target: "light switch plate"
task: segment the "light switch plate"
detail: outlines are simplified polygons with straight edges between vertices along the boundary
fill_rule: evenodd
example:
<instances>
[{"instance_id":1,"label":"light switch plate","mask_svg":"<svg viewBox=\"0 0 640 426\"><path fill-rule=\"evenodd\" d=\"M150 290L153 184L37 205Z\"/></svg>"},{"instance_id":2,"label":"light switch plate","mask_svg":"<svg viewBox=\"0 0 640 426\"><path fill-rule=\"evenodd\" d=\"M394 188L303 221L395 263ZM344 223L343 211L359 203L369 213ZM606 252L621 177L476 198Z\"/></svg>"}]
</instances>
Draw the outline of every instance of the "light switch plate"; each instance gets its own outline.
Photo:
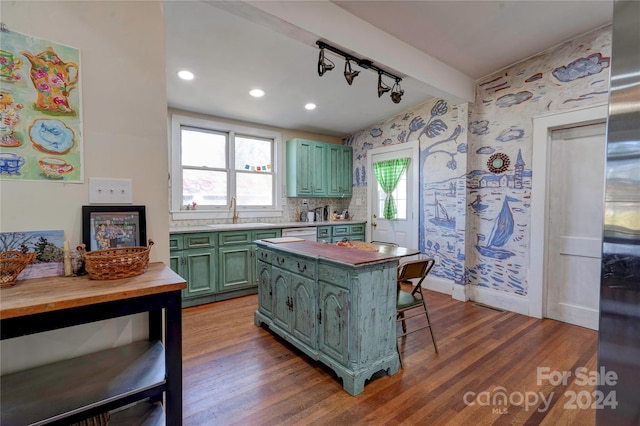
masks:
<instances>
[{"instance_id":1,"label":"light switch plate","mask_svg":"<svg viewBox=\"0 0 640 426\"><path fill-rule=\"evenodd\" d=\"M89 178L89 203L94 204L132 204L132 179L115 179L93 178Z\"/></svg>"}]
</instances>

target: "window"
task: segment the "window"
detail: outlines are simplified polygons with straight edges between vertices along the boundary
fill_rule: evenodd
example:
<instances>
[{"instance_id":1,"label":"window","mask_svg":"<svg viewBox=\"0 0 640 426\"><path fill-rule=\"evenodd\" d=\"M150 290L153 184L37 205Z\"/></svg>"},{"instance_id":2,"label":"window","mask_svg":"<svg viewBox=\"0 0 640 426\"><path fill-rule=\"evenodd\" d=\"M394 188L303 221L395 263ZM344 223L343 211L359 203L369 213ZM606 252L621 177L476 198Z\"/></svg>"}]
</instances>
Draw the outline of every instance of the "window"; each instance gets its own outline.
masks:
<instances>
[{"instance_id":1,"label":"window","mask_svg":"<svg viewBox=\"0 0 640 426\"><path fill-rule=\"evenodd\" d=\"M396 188L392 193L394 199L396 204L397 212L396 216L394 220L407 220L407 198L408 194L407 189L407 171L404 171L400 179ZM376 180L377 188L377 197L378 199L376 217L383 219L384 217L384 206L386 195L380 184Z\"/></svg>"},{"instance_id":2,"label":"window","mask_svg":"<svg viewBox=\"0 0 640 426\"><path fill-rule=\"evenodd\" d=\"M277 161L278 146L281 138L279 133L178 115L172 115L171 159L172 163L171 190L172 208L174 219L179 210L182 214L195 203L198 217L227 217L232 197L236 197L238 209L254 213L250 216L274 216L275 211L279 209Z\"/></svg>"}]
</instances>

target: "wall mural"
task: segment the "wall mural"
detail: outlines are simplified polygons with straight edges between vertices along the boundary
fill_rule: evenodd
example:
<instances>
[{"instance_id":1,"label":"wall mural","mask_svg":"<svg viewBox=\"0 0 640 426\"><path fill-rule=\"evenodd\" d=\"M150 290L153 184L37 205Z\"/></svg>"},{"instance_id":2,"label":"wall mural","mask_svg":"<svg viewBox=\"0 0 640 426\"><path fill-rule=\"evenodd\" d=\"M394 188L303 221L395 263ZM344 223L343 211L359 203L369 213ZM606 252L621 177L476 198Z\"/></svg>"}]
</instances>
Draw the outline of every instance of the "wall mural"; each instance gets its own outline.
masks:
<instances>
[{"instance_id":1,"label":"wall mural","mask_svg":"<svg viewBox=\"0 0 640 426\"><path fill-rule=\"evenodd\" d=\"M526 295L528 290L530 202L531 193L532 117L545 113L608 102L608 71L611 47L610 28L604 28L566 43L483 79L476 86L476 102L467 109L467 104L451 105L442 100L433 100L344 139L342 143L354 146L354 199L366 200L367 173L366 158L368 149L416 140L420 140L420 250L430 256L439 258L440 262L430 273L458 284L472 284L497 290ZM350 210L358 210L353 201Z\"/></svg>"},{"instance_id":2,"label":"wall mural","mask_svg":"<svg viewBox=\"0 0 640 426\"><path fill-rule=\"evenodd\" d=\"M526 295L528 290L527 278L529 261L532 134L532 117L546 112L566 110L608 101L608 73L610 49L610 29L606 28L566 43L479 81L476 87L476 102L470 109L468 175L466 186L468 194L466 271L468 283L497 290Z\"/></svg>"},{"instance_id":3,"label":"wall mural","mask_svg":"<svg viewBox=\"0 0 640 426\"><path fill-rule=\"evenodd\" d=\"M366 163L368 149L419 140L420 152L419 162L420 166L420 214L419 247L422 252L439 259L439 264L434 267L431 274L452 280L457 283L464 284L464 258L466 194L465 195L467 109L466 105L453 106L442 100L433 100L406 113L400 114L370 129L366 129L344 140L343 144L352 145L354 149L354 198L358 196L358 188L366 199L367 174ZM356 206L349 206L352 211Z\"/></svg>"}]
</instances>

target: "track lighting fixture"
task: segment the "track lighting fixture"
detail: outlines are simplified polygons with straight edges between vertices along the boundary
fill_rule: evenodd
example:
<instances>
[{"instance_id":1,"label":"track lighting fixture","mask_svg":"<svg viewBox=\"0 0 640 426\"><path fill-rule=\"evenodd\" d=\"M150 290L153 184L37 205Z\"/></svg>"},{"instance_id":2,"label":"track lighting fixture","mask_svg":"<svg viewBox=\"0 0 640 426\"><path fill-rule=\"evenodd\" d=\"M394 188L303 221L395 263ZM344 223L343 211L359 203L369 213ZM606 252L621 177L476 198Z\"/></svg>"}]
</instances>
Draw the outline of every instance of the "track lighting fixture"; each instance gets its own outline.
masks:
<instances>
[{"instance_id":1,"label":"track lighting fixture","mask_svg":"<svg viewBox=\"0 0 640 426\"><path fill-rule=\"evenodd\" d=\"M392 89L391 95L390 96L393 102L397 104L400 103L402 95L404 94L404 90L401 87L398 80L397 79Z\"/></svg>"},{"instance_id":2,"label":"track lighting fixture","mask_svg":"<svg viewBox=\"0 0 640 426\"><path fill-rule=\"evenodd\" d=\"M328 71L332 70L335 66L335 64L330 60L326 58L325 59L325 55L324 48L321 48L320 51L318 63L318 72L319 76L323 76L326 71Z\"/></svg>"},{"instance_id":3,"label":"track lighting fixture","mask_svg":"<svg viewBox=\"0 0 640 426\"><path fill-rule=\"evenodd\" d=\"M400 103L401 99L404 94L404 90L400 86L401 78L389 72L374 65L372 61L365 59L359 59L350 54L345 52L322 41L318 40L316 43L320 49L318 64L318 72L319 76L323 76L325 72L334 69L335 65L332 61L325 57L325 49L342 57L346 60L345 64L344 73L345 78L348 84L352 85L354 78L359 75L360 71L354 71L351 66L351 62L355 62L359 66L364 69L372 69L378 73L378 97L380 97L385 93L391 91L391 98L394 103ZM390 87L381 80L383 74L396 81L392 88Z\"/></svg>"},{"instance_id":4,"label":"track lighting fixture","mask_svg":"<svg viewBox=\"0 0 640 426\"><path fill-rule=\"evenodd\" d=\"M378 71L378 87L377 89L378 93L378 97L381 97L384 93L388 92L392 89L382 81L382 72Z\"/></svg>"},{"instance_id":5,"label":"track lighting fixture","mask_svg":"<svg viewBox=\"0 0 640 426\"><path fill-rule=\"evenodd\" d=\"M352 84L353 80L360 72L358 71L352 71L350 60L352 59L348 58L346 59L345 66L344 75L347 82L350 86Z\"/></svg>"}]
</instances>

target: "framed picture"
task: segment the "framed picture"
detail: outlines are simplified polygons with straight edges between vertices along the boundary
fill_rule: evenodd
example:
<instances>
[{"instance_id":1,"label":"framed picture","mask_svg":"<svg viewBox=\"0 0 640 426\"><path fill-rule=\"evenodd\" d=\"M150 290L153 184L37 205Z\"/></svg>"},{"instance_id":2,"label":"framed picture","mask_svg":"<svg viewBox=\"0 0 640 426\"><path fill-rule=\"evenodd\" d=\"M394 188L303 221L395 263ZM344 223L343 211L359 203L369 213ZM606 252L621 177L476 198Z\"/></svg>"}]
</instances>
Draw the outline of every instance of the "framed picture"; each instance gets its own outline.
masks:
<instances>
[{"instance_id":1,"label":"framed picture","mask_svg":"<svg viewBox=\"0 0 640 426\"><path fill-rule=\"evenodd\" d=\"M132 246L146 246L146 229L145 206L82 206L83 242L86 247L87 251Z\"/></svg>"}]
</instances>

